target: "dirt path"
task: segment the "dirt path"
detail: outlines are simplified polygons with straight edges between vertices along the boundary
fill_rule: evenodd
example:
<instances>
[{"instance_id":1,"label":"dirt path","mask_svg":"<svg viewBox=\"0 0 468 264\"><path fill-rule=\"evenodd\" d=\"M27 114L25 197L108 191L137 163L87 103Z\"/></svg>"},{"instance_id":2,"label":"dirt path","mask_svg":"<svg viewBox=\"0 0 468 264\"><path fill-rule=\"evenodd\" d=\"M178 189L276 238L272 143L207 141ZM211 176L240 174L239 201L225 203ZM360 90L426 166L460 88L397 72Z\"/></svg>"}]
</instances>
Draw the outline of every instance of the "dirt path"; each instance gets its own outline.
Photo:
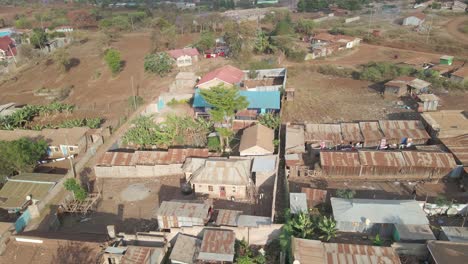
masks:
<instances>
[{"instance_id":1,"label":"dirt path","mask_svg":"<svg viewBox=\"0 0 468 264\"><path fill-rule=\"evenodd\" d=\"M450 34L456 39L463 42L464 43L468 43L468 35L463 33L458 30L459 26L464 22L468 20L468 17L466 16L462 16L449 21L445 26L446 29L449 34Z\"/></svg>"}]
</instances>

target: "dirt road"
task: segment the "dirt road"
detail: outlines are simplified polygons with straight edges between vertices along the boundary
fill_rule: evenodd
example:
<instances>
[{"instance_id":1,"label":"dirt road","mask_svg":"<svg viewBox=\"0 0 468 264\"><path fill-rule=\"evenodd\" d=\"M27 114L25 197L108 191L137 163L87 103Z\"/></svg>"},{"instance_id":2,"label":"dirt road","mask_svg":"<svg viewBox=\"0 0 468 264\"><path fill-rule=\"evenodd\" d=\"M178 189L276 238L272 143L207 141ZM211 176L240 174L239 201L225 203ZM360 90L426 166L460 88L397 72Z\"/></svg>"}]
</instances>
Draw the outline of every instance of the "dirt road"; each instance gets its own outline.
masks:
<instances>
[{"instance_id":1,"label":"dirt road","mask_svg":"<svg viewBox=\"0 0 468 264\"><path fill-rule=\"evenodd\" d=\"M468 21L468 17L466 16L462 16L449 21L446 25L445 27L448 33L450 34L456 39L464 43L468 43L468 35L461 32L458 29L460 25L461 24L466 21Z\"/></svg>"}]
</instances>

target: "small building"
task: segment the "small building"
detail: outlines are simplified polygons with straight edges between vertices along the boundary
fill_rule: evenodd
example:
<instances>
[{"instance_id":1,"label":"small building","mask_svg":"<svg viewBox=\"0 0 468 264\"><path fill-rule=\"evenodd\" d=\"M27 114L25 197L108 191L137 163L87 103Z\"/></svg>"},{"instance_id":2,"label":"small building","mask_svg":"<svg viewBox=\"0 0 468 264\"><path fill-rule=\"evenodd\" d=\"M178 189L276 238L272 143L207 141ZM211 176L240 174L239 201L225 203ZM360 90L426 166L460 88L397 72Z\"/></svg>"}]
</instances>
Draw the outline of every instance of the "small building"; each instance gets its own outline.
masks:
<instances>
[{"instance_id":1,"label":"small building","mask_svg":"<svg viewBox=\"0 0 468 264\"><path fill-rule=\"evenodd\" d=\"M353 48L359 45L361 40L361 39L355 37L343 35L334 35L327 33L322 33L324 32L314 35L311 39L311 43L314 44L320 43L325 44L330 44L337 43L341 45L344 48L348 49Z\"/></svg>"},{"instance_id":2,"label":"small building","mask_svg":"<svg viewBox=\"0 0 468 264\"><path fill-rule=\"evenodd\" d=\"M451 174L451 173L457 166L452 154L448 153L438 152L431 152L409 151L403 151L402 154L406 163L404 171L405 177L414 178L420 177L425 179L429 181L437 181Z\"/></svg>"},{"instance_id":3,"label":"small building","mask_svg":"<svg viewBox=\"0 0 468 264\"><path fill-rule=\"evenodd\" d=\"M305 193L290 193L290 199L289 197L290 203L290 210L291 214L299 214L303 212L306 213L308 213L307 197Z\"/></svg>"},{"instance_id":4,"label":"small building","mask_svg":"<svg viewBox=\"0 0 468 264\"><path fill-rule=\"evenodd\" d=\"M302 187L301 189L301 193L305 193L306 195L307 205L309 210L311 210L317 206L321 204L322 204L326 203L327 197L327 191L325 190L315 189L306 187Z\"/></svg>"},{"instance_id":5,"label":"small building","mask_svg":"<svg viewBox=\"0 0 468 264\"><path fill-rule=\"evenodd\" d=\"M247 110L254 110L258 113L277 112L280 110L281 100L281 95L280 91L250 91L240 90L239 94L246 97L249 104ZM192 106L194 107L197 113L208 113L212 106L206 102L200 93L200 89L196 89Z\"/></svg>"},{"instance_id":6,"label":"small building","mask_svg":"<svg viewBox=\"0 0 468 264\"><path fill-rule=\"evenodd\" d=\"M170 201L163 201L156 213L158 224L159 229L166 229L182 227L205 226L208 222L211 216L212 212L212 206L205 204L186 202Z\"/></svg>"},{"instance_id":7,"label":"small building","mask_svg":"<svg viewBox=\"0 0 468 264\"><path fill-rule=\"evenodd\" d=\"M291 250L293 262L295 264L313 264L334 263L338 264L347 263L392 264L401 264L400 259L394 248L390 247L374 246L353 244L333 243L325 243L318 240L311 240L292 237L291 240Z\"/></svg>"},{"instance_id":8,"label":"small building","mask_svg":"<svg viewBox=\"0 0 468 264\"><path fill-rule=\"evenodd\" d=\"M419 94L421 95L417 95L418 103L418 112L422 112L437 111L438 105L439 107L440 98L437 96L433 94Z\"/></svg>"},{"instance_id":9,"label":"small building","mask_svg":"<svg viewBox=\"0 0 468 264\"><path fill-rule=\"evenodd\" d=\"M440 236L441 240L444 240L453 242L468 243L468 227L448 226L441 226L442 231Z\"/></svg>"},{"instance_id":10,"label":"small building","mask_svg":"<svg viewBox=\"0 0 468 264\"><path fill-rule=\"evenodd\" d=\"M275 147L273 142L274 138L274 130L267 127L261 124L258 124L251 127L244 129L241 139L239 148L240 156L247 156L268 155L273 154L275 150Z\"/></svg>"},{"instance_id":11,"label":"small building","mask_svg":"<svg viewBox=\"0 0 468 264\"><path fill-rule=\"evenodd\" d=\"M34 173L24 173L13 177L9 177L4 185L0 190L0 208L14 212L21 210L31 202L43 200L48 194L65 175ZM27 199L29 195L30 200Z\"/></svg>"},{"instance_id":12,"label":"small building","mask_svg":"<svg viewBox=\"0 0 468 264\"><path fill-rule=\"evenodd\" d=\"M366 121L364 122L359 122L359 125L364 141L363 147L377 147L380 145L381 141L384 137L384 136L380 129L379 123L375 121Z\"/></svg>"},{"instance_id":13,"label":"small building","mask_svg":"<svg viewBox=\"0 0 468 264\"><path fill-rule=\"evenodd\" d=\"M74 31L74 28L71 26L60 26L58 27L57 27L53 30L56 32L66 33L70 33Z\"/></svg>"},{"instance_id":14,"label":"small building","mask_svg":"<svg viewBox=\"0 0 468 264\"><path fill-rule=\"evenodd\" d=\"M439 60L439 64L444 65L452 65L453 63L453 61L454 57L452 56L446 55L442 55L444 56L441 56Z\"/></svg>"},{"instance_id":15,"label":"small building","mask_svg":"<svg viewBox=\"0 0 468 264\"><path fill-rule=\"evenodd\" d=\"M418 145L422 145L426 144L430 137L426 131L421 121L417 120L380 120L379 123L381 129L388 144L405 144L410 139L413 144Z\"/></svg>"},{"instance_id":16,"label":"small building","mask_svg":"<svg viewBox=\"0 0 468 264\"><path fill-rule=\"evenodd\" d=\"M404 18L403 23L404 26L418 26L424 23L426 16L425 14L418 12L411 14L408 16Z\"/></svg>"},{"instance_id":17,"label":"small building","mask_svg":"<svg viewBox=\"0 0 468 264\"><path fill-rule=\"evenodd\" d=\"M286 154L305 153L305 135L304 126L300 125L293 126L291 125L287 125L286 130L286 137L285 152Z\"/></svg>"},{"instance_id":18,"label":"small building","mask_svg":"<svg viewBox=\"0 0 468 264\"><path fill-rule=\"evenodd\" d=\"M203 76L198 83L197 86L200 89L208 89L215 86L222 84L226 87L239 86L244 79L245 73L241 70L231 65L227 65L222 67L208 73Z\"/></svg>"},{"instance_id":19,"label":"small building","mask_svg":"<svg viewBox=\"0 0 468 264\"><path fill-rule=\"evenodd\" d=\"M176 76L175 80L170 87L169 90L170 93L178 93L183 94L190 93L194 94L194 88L196 84L197 77L195 73L191 72L179 72Z\"/></svg>"},{"instance_id":20,"label":"small building","mask_svg":"<svg viewBox=\"0 0 468 264\"><path fill-rule=\"evenodd\" d=\"M277 156L273 155L269 155L265 156L257 156L253 158L252 171L252 178L255 183L256 188L258 189L269 186L273 186L275 181L276 172Z\"/></svg>"},{"instance_id":21,"label":"small building","mask_svg":"<svg viewBox=\"0 0 468 264\"><path fill-rule=\"evenodd\" d=\"M468 243L464 243L441 241L428 241L427 246L430 254L429 259L429 263L439 264L456 263L465 263L468 258Z\"/></svg>"},{"instance_id":22,"label":"small building","mask_svg":"<svg viewBox=\"0 0 468 264\"><path fill-rule=\"evenodd\" d=\"M306 123L305 126L305 141L311 144L311 147L318 148L333 147L342 143L341 128L340 124L310 124Z\"/></svg>"},{"instance_id":23,"label":"small building","mask_svg":"<svg viewBox=\"0 0 468 264\"><path fill-rule=\"evenodd\" d=\"M86 134L90 129L87 127L75 127L72 128L44 129L39 131L33 130L24 130L20 129L10 130L0 130L0 140L9 141L17 140L24 137L33 140L43 139L49 144L47 154L49 159L61 158L80 154L86 151L88 142L92 142L91 138Z\"/></svg>"},{"instance_id":24,"label":"small building","mask_svg":"<svg viewBox=\"0 0 468 264\"><path fill-rule=\"evenodd\" d=\"M197 259L200 263L234 263L235 247L235 242L236 238L234 232L230 230L212 229L205 229L203 234L203 238L200 250Z\"/></svg>"},{"instance_id":25,"label":"small building","mask_svg":"<svg viewBox=\"0 0 468 264\"><path fill-rule=\"evenodd\" d=\"M199 51L195 48L183 48L185 49L181 49L169 50L168 53L175 61L177 66L180 67L191 66L193 63L198 61Z\"/></svg>"},{"instance_id":26,"label":"small building","mask_svg":"<svg viewBox=\"0 0 468 264\"><path fill-rule=\"evenodd\" d=\"M358 123L342 123L340 124L341 128L341 132L344 144L348 144L352 145L358 143L363 143L364 141L364 137L362 136L360 128Z\"/></svg>"},{"instance_id":27,"label":"small building","mask_svg":"<svg viewBox=\"0 0 468 264\"><path fill-rule=\"evenodd\" d=\"M468 81L468 67L463 67L453 72L450 76L450 80L456 82L462 83Z\"/></svg>"},{"instance_id":28,"label":"small building","mask_svg":"<svg viewBox=\"0 0 468 264\"><path fill-rule=\"evenodd\" d=\"M441 139L446 138L451 138L463 135L468 133L468 118L466 113L462 110L442 110L435 112L426 112L421 114L422 120L428 132L433 138L437 138Z\"/></svg>"},{"instance_id":29,"label":"small building","mask_svg":"<svg viewBox=\"0 0 468 264\"><path fill-rule=\"evenodd\" d=\"M452 11L457 12L465 12L467 8L468 5L465 3L461 1L455 0L453 3L452 7Z\"/></svg>"},{"instance_id":30,"label":"small building","mask_svg":"<svg viewBox=\"0 0 468 264\"><path fill-rule=\"evenodd\" d=\"M431 85L432 84L423 80L417 78L409 82L408 87L409 85L410 90L409 90L411 94L417 94L428 93Z\"/></svg>"},{"instance_id":31,"label":"small building","mask_svg":"<svg viewBox=\"0 0 468 264\"><path fill-rule=\"evenodd\" d=\"M441 140L443 144L454 156L457 162L459 169L458 168L455 170L460 170L460 173L463 168L468 175L468 133L463 135L451 138L445 138ZM454 175L458 175L458 171L454 171Z\"/></svg>"},{"instance_id":32,"label":"small building","mask_svg":"<svg viewBox=\"0 0 468 264\"><path fill-rule=\"evenodd\" d=\"M410 82L416 79L415 77L403 76L401 76L385 83L384 86L384 93L387 94L393 94L397 96L402 96L406 95L409 91L409 87L408 86Z\"/></svg>"},{"instance_id":33,"label":"small building","mask_svg":"<svg viewBox=\"0 0 468 264\"><path fill-rule=\"evenodd\" d=\"M251 160L247 159L207 159L204 164L191 175L189 181L195 193L207 195L208 197L234 200L235 199L248 199L250 192L250 188L254 186L251 177Z\"/></svg>"},{"instance_id":34,"label":"small building","mask_svg":"<svg viewBox=\"0 0 468 264\"><path fill-rule=\"evenodd\" d=\"M167 248L165 247L153 247L135 246L130 246L107 247L104 251L103 256L104 261L101 263L106 264L162 264L166 254Z\"/></svg>"},{"instance_id":35,"label":"small building","mask_svg":"<svg viewBox=\"0 0 468 264\"><path fill-rule=\"evenodd\" d=\"M17 54L16 44L14 40L8 36L2 36L4 37L0 37L0 61L3 60L16 56Z\"/></svg>"},{"instance_id":36,"label":"small building","mask_svg":"<svg viewBox=\"0 0 468 264\"><path fill-rule=\"evenodd\" d=\"M361 173L361 165L359 161L359 156L358 152L353 152L345 151L347 152L329 151L320 151L320 164L323 171L327 178L332 179L345 179L349 177L354 178Z\"/></svg>"},{"instance_id":37,"label":"small building","mask_svg":"<svg viewBox=\"0 0 468 264\"><path fill-rule=\"evenodd\" d=\"M169 259L170 259L170 263L175 264L192 264L196 263L198 255L201 245L201 240L196 237L194 237L179 233L179 234L173 247Z\"/></svg>"},{"instance_id":38,"label":"small building","mask_svg":"<svg viewBox=\"0 0 468 264\"><path fill-rule=\"evenodd\" d=\"M429 222L424 211L417 201L413 200L390 200L368 199L346 199L331 197L331 203L333 212L333 216L336 222L338 230L344 232L353 232L366 233L372 235L380 234L383 237L390 237L394 235L395 225L413 225L428 226Z\"/></svg>"},{"instance_id":39,"label":"small building","mask_svg":"<svg viewBox=\"0 0 468 264\"><path fill-rule=\"evenodd\" d=\"M363 177L360 179L386 180L391 179L399 179L404 172L402 169L406 166L406 163L402 153L401 152L381 151L359 151L359 160L361 164L360 176Z\"/></svg>"}]
</instances>

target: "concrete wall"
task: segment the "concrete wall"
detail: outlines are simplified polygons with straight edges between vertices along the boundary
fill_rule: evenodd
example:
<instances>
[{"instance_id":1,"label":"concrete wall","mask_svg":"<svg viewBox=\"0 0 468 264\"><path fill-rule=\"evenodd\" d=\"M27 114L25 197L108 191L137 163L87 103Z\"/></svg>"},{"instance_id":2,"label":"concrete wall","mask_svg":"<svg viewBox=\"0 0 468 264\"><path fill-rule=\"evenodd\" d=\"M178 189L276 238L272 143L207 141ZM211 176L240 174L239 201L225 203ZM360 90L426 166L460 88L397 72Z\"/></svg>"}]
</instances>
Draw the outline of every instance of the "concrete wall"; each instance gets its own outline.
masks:
<instances>
[{"instance_id":1,"label":"concrete wall","mask_svg":"<svg viewBox=\"0 0 468 264\"><path fill-rule=\"evenodd\" d=\"M423 23L423 21L416 17L411 16L406 18L403 21L403 25L408 26L417 26Z\"/></svg>"},{"instance_id":2,"label":"concrete wall","mask_svg":"<svg viewBox=\"0 0 468 264\"><path fill-rule=\"evenodd\" d=\"M265 245L271 241L278 238L280 233L280 229L282 228L282 224L274 224L270 225L261 225L258 227L231 227L213 228L211 229L230 230L235 231L236 239L240 240L244 239L246 241L251 245ZM171 228L170 233L167 233L167 238L170 242L178 233L188 234L187 235L197 236L202 239L203 234L203 230L208 228L201 226L200 227L196 226L197 227L179 228Z\"/></svg>"},{"instance_id":3,"label":"concrete wall","mask_svg":"<svg viewBox=\"0 0 468 264\"><path fill-rule=\"evenodd\" d=\"M349 23L360 20L360 17L358 16L354 17L345 19L345 23Z\"/></svg>"},{"instance_id":4,"label":"concrete wall","mask_svg":"<svg viewBox=\"0 0 468 264\"><path fill-rule=\"evenodd\" d=\"M220 195L220 186L224 186L226 194L224 198L229 199L233 196L237 199L246 199L247 197L247 187L245 186L224 185L219 185L199 184L192 184L192 187L194 187L196 193L204 194L208 194L210 198L222 198ZM214 191L209 191L209 186L212 186L213 190Z\"/></svg>"},{"instance_id":5,"label":"concrete wall","mask_svg":"<svg viewBox=\"0 0 468 264\"><path fill-rule=\"evenodd\" d=\"M141 165L131 166L114 166L110 167L100 166L95 166L94 169L97 178L132 178L139 177L137 178L152 177L159 177L172 175L183 174L182 164L171 164L169 165L165 165L145 166Z\"/></svg>"}]
</instances>

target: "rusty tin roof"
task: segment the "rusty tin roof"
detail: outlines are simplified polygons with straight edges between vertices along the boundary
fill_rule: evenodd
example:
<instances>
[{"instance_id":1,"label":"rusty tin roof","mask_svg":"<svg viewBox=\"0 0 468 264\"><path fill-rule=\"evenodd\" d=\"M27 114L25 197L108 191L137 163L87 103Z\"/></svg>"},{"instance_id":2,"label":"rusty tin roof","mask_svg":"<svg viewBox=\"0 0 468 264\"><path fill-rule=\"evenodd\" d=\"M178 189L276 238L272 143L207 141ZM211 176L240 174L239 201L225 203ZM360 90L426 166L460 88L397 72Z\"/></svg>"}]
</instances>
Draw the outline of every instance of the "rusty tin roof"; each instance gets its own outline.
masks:
<instances>
[{"instance_id":1,"label":"rusty tin roof","mask_svg":"<svg viewBox=\"0 0 468 264\"><path fill-rule=\"evenodd\" d=\"M322 142L320 141L332 142L336 144L340 144L342 140L341 132L341 128L339 124L305 124L305 141L313 141Z\"/></svg>"},{"instance_id":2,"label":"rusty tin roof","mask_svg":"<svg viewBox=\"0 0 468 264\"><path fill-rule=\"evenodd\" d=\"M321 152L320 153L320 161L322 166L330 166L351 167L359 167L360 165L358 152L349 152L327 151L323 151Z\"/></svg>"},{"instance_id":3,"label":"rusty tin roof","mask_svg":"<svg viewBox=\"0 0 468 264\"><path fill-rule=\"evenodd\" d=\"M342 123L340 124L341 128L341 131L344 143L353 142L360 142L364 141L364 138L361 133L361 130L358 123Z\"/></svg>"},{"instance_id":4,"label":"rusty tin roof","mask_svg":"<svg viewBox=\"0 0 468 264\"><path fill-rule=\"evenodd\" d=\"M182 164L187 157L201 157L205 158L208 157L209 153L208 149L186 148L188 149L170 149L167 151L135 151L134 153L124 152L106 152L98 161L97 166L124 166L147 165L152 166L156 165L173 164Z\"/></svg>"},{"instance_id":5,"label":"rusty tin roof","mask_svg":"<svg viewBox=\"0 0 468 264\"><path fill-rule=\"evenodd\" d=\"M359 151L359 158L361 165L366 166L371 166L392 167L404 167L406 164L405 160L401 152L383 151Z\"/></svg>"},{"instance_id":6,"label":"rusty tin roof","mask_svg":"<svg viewBox=\"0 0 468 264\"><path fill-rule=\"evenodd\" d=\"M405 138L420 139L429 139L430 137L426 131L421 121L417 120L380 120L379 123L380 127L384 134L387 139L401 139Z\"/></svg>"},{"instance_id":7,"label":"rusty tin roof","mask_svg":"<svg viewBox=\"0 0 468 264\"><path fill-rule=\"evenodd\" d=\"M230 230L205 229L203 237L202 243L198 257L199 260L210 261L222 261L231 262L234 260L235 246L235 233Z\"/></svg>"},{"instance_id":8,"label":"rusty tin roof","mask_svg":"<svg viewBox=\"0 0 468 264\"><path fill-rule=\"evenodd\" d=\"M407 151L403 151L402 153L405 160L408 166L415 167L441 168L456 168L456 163L454 159L452 154L448 153L434 152L425 152Z\"/></svg>"},{"instance_id":9,"label":"rusty tin roof","mask_svg":"<svg viewBox=\"0 0 468 264\"><path fill-rule=\"evenodd\" d=\"M359 122L359 126L361 130L361 132L365 140L372 141L376 140L380 140L385 137L384 136L380 130L379 125L379 123L375 121L370 121L372 122Z\"/></svg>"},{"instance_id":10,"label":"rusty tin roof","mask_svg":"<svg viewBox=\"0 0 468 264\"><path fill-rule=\"evenodd\" d=\"M306 198L308 207L309 209L314 207L322 203L325 203L327 195L327 191L325 190L316 189L304 187L302 187L301 192L306 194Z\"/></svg>"},{"instance_id":11,"label":"rusty tin roof","mask_svg":"<svg viewBox=\"0 0 468 264\"><path fill-rule=\"evenodd\" d=\"M171 216L182 217L201 218L203 219L208 218L209 212L211 207L209 205L205 204L185 202L169 201L163 201L160 206L157 212L157 216Z\"/></svg>"},{"instance_id":12,"label":"rusty tin roof","mask_svg":"<svg viewBox=\"0 0 468 264\"><path fill-rule=\"evenodd\" d=\"M468 134L467 134L456 137L441 139L442 143L447 147L464 166L468 166Z\"/></svg>"},{"instance_id":13,"label":"rusty tin roof","mask_svg":"<svg viewBox=\"0 0 468 264\"><path fill-rule=\"evenodd\" d=\"M215 223L219 226L237 226L237 222L238 218L242 212L242 211L229 210L223 209L219 209L221 210L216 210L218 214L217 215Z\"/></svg>"}]
</instances>

